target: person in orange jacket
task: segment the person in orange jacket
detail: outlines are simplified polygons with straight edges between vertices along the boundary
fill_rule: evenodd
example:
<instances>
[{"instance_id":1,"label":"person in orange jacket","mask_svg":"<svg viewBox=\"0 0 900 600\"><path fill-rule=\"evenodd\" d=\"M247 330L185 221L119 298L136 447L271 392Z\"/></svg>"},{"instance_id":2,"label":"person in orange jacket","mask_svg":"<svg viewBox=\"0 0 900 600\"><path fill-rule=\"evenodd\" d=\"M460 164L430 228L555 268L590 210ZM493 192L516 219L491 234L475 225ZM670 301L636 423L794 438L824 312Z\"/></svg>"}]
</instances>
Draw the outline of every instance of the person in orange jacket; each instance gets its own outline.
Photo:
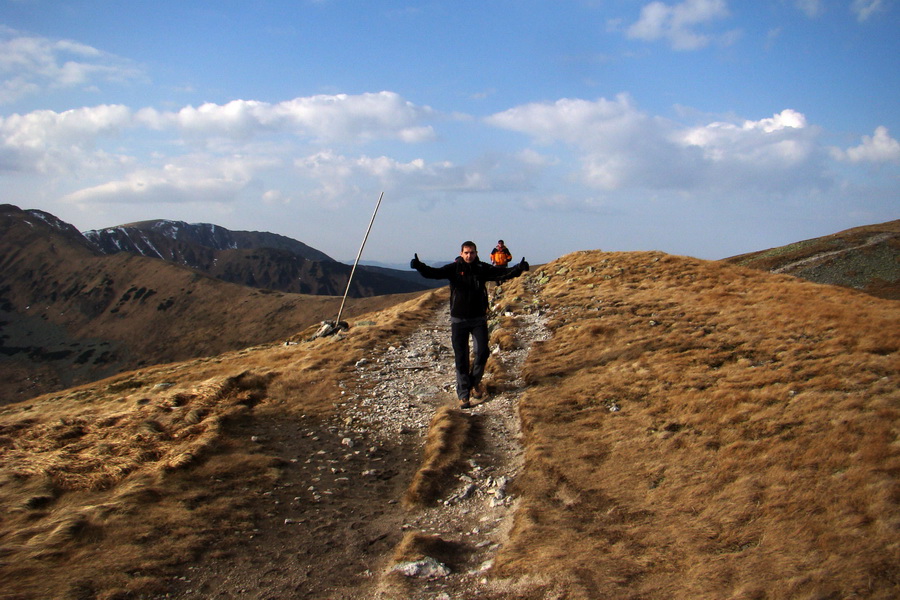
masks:
<instances>
[{"instance_id":1,"label":"person in orange jacket","mask_svg":"<svg viewBox=\"0 0 900 600\"><path fill-rule=\"evenodd\" d=\"M512 260L512 256L509 250L505 245L502 239L498 241L498 242L495 248L491 252L491 264L495 266L504 267Z\"/></svg>"}]
</instances>

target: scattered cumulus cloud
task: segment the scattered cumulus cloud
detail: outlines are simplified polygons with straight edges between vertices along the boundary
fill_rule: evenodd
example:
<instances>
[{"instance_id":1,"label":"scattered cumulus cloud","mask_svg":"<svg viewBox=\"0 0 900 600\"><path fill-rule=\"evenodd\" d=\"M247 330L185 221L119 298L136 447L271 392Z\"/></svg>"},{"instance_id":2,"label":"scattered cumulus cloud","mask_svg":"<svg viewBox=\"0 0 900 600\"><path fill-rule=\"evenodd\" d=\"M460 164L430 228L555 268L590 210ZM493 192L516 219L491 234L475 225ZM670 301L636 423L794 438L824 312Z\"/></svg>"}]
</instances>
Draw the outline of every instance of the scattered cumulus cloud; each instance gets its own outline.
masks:
<instances>
[{"instance_id":1,"label":"scattered cumulus cloud","mask_svg":"<svg viewBox=\"0 0 900 600\"><path fill-rule=\"evenodd\" d=\"M887 128L883 126L878 126L875 131L873 136L862 136L861 145L844 150L833 148L831 153L836 159L854 163L868 162L873 163L895 163L900 162L900 142L890 136Z\"/></svg>"},{"instance_id":2,"label":"scattered cumulus cloud","mask_svg":"<svg viewBox=\"0 0 900 600\"><path fill-rule=\"evenodd\" d=\"M616 193L724 195L752 190L783 193L798 189L816 190L829 186L827 159L849 163L900 163L900 144L881 126L857 146L842 150L822 146L819 129L809 124L804 114L791 108L759 119L714 120L686 110L675 120L643 111L628 94L590 100L576 98L519 105L486 117L481 124L526 135L525 143L506 152L484 153L461 162L391 157L376 143L419 142L435 139L435 126L456 123L455 119L409 102L393 92L303 97L277 103L243 100L163 111L152 108L134 110L122 105L102 105L57 112L46 110L0 117L0 173L70 174L71 188L60 193L67 202L80 206L116 203L231 203L250 196L263 205L276 206L301 199L336 208L367 189L393 189L398 194L430 202L465 194L506 193L527 204L546 201L551 208L580 207L597 211ZM154 153L139 157L140 140L150 132L155 136ZM371 144L377 153L357 152L361 144Z\"/></svg>"},{"instance_id":3,"label":"scattered cumulus cloud","mask_svg":"<svg viewBox=\"0 0 900 600\"><path fill-rule=\"evenodd\" d=\"M797 185L808 180L821 156L815 129L808 127L805 116L789 109L767 118L736 123L715 122L691 127L666 119L649 115L639 109L626 94L611 100L601 98L595 101L563 99L553 103L536 103L520 106L487 118L490 125L527 134L539 145L562 144L574 150L581 164L580 178L590 187L609 192L623 189L694 190L710 186L748 185L764 186L778 176L781 185L797 177Z\"/></svg>"},{"instance_id":4,"label":"scattered cumulus cloud","mask_svg":"<svg viewBox=\"0 0 900 600\"><path fill-rule=\"evenodd\" d=\"M35 111L24 115L14 114L7 117L0 117L0 135L5 146L20 148L45 148L52 145L69 144L92 144L97 137L113 135L122 129L131 125L131 110L122 105L99 105L99 106L74 109L61 112L46 110Z\"/></svg>"},{"instance_id":5,"label":"scattered cumulus cloud","mask_svg":"<svg viewBox=\"0 0 900 600\"><path fill-rule=\"evenodd\" d=\"M0 117L0 170L47 172L65 169L65 160L54 166L53 156L65 153L86 155L99 143L140 129L156 131L175 137L174 143L185 141L214 147L222 138L245 144L249 138L285 135L301 142L358 144L380 140L398 140L409 144L433 140L434 132L429 120L437 118L433 110L405 101L395 93L382 92L358 95L315 96L295 99L275 104L256 101L236 100L223 105L209 104L169 112L146 108L134 111L124 105L103 105L58 112L46 110Z\"/></svg>"},{"instance_id":6,"label":"scattered cumulus cloud","mask_svg":"<svg viewBox=\"0 0 900 600\"><path fill-rule=\"evenodd\" d=\"M272 205L286 205L291 203L291 198L285 195L282 191L275 189L265 190L262 196L263 204Z\"/></svg>"},{"instance_id":7,"label":"scattered cumulus cloud","mask_svg":"<svg viewBox=\"0 0 900 600\"><path fill-rule=\"evenodd\" d=\"M244 190L254 183L254 174L267 166L267 161L250 159L240 156L220 158L199 155L180 158L158 167L140 167L128 172L121 178L74 191L64 196L61 200L74 204L105 204L168 203L172 204L193 203L225 203L234 202Z\"/></svg>"},{"instance_id":8,"label":"scattered cumulus cloud","mask_svg":"<svg viewBox=\"0 0 900 600\"><path fill-rule=\"evenodd\" d=\"M318 201L330 205L340 202L340 198L348 193L346 186L336 183L351 181L358 183L353 189L371 188L405 190L409 193L470 193L509 190L521 188L522 169L510 169L514 174L504 171L495 160L475 160L468 164L459 165L449 161L428 162L420 158L405 162L384 156L347 156L329 150L320 152L295 160L294 165L295 171L305 179L320 183L314 195Z\"/></svg>"},{"instance_id":9,"label":"scattered cumulus cloud","mask_svg":"<svg viewBox=\"0 0 900 600\"><path fill-rule=\"evenodd\" d=\"M0 172L25 172L53 174L83 169L107 168L114 164L126 163L128 158L112 155L95 147L97 139L114 137L130 125L131 111L122 105L102 105L59 112L46 110L36 111L23 115L14 114L7 117L0 117Z\"/></svg>"},{"instance_id":10,"label":"scattered cumulus cloud","mask_svg":"<svg viewBox=\"0 0 900 600\"><path fill-rule=\"evenodd\" d=\"M877 13L885 10L886 6L884 0L851 0L849 3L849 11L854 14L859 22L864 22ZM816 18L824 14L826 8L823 0L795 0L795 6L807 16L811 18Z\"/></svg>"},{"instance_id":11,"label":"scattered cumulus cloud","mask_svg":"<svg viewBox=\"0 0 900 600\"><path fill-rule=\"evenodd\" d=\"M638 21L627 27L626 34L629 38L647 41L667 40L675 50L695 50L706 46L716 39L714 35L698 32L699 28L730 16L725 0L686 0L679 4L670 5L659 1L652 2L642 8ZM734 39L735 33L731 32L717 38L726 43Z\"/></svg>"},{"instance_id":12,"label":"scattered cumulus cloud","mask_svg":"<svg viewBox=\"0 0 900 600\"><path fill-rule=\"evenodd\" d=\"M241 140L257 135L274 132L287 132L312 138L320 142L362 143L378 139L394 139L409 143L416 143L431 140L434 136L432 126L422 123L435 116L431 108L416 106L390 91L357 95L321 95L298 98L274 104L249 100L235 100L223 105L208 103L198 107L188 106L176 112L161 112L151 108L138 112L138 119L149 127L155 129L175 128L189 135L210 138L226 137Z\"/></svg>"},{"instance_id":13,"label":"scattered cumulus cloud","mask_svg":"<svg viewBox=\"0 0 900 600\"><path fill-rule=\"evenodd\" d=\"M146 78L141 70L126 60L84 44L68 40L54 40L38 36L30 36L0 24L0 104L7 104L48 89L75 88L95 89L100 82L140 80Z\"/></svg>"}]
</instances>

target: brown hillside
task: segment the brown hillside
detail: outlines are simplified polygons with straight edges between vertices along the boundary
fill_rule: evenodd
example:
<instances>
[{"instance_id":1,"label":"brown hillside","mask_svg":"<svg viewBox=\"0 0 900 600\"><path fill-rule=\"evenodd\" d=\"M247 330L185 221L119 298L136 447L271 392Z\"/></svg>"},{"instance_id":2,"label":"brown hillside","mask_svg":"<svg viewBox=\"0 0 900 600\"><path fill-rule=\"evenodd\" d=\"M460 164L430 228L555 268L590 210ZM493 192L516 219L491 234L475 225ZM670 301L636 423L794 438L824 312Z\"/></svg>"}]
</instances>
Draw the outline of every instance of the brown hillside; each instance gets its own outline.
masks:
<instances>
[{"instance_id":1,"label":"brown hillside","mask_svg":"<svg viewBox=\"0 0 900 600\"><path fill-rule=\"evenodd\" d=\"M815 282L854 288L879 297L900 300L900 219L882 224L854 228L827 236L807 240L768 250L745 254L725 259L726 262L777 273L785 273Z\"/></svg>"},{"instance_id":2,"label":"brown hillside","mask_svg":"<svg viewBox=\"0 0 900 600\"><path fill-rule=\"evenodd\" d=\"M502 287L494 303L501 314L492 337L506 349L491 358L488 388L495 395L471 410L471 431L447 427L449 444L435 438L447 415L447 395L425 383L397 395L390 389L425 376L453 384L445 330L430 339L432 316L446 303L446 290L433 291L364 319L343 336L309 340L312 327L290 345L257 346L222 356L141 369L106 381L0 408L0 577L5 583L0 598L403 598L474 597L494 599L894 598L900 594L900 495L897 433L900 307L896 302L727 264L661 254L583 252L566 256ZM416 463L445 464L431 452L449 446L454 466L439 477L458 478L428 488L442 495L424 508L402 502L416 478ZM518 384L503 357L516 351L527 314L545 320L549 339L534 342ZM522 450L493 424L500 408L519 406ZM395 572L393 562L425 558L450 568L427 578ZM485 457L498 448L521 466L507 486ZM437 413L431 429L392 425L403 415L418 415L426 422ZM503 509L513 516L509 528L494 521ZM470 484L488 478L491 493Z\"/></svg>"},{"instance_id":3,"label":"brown hillside","mask_svg":"<svg viewBox=\"0 0 900 600\"><path fill-rule=\"evenodd\" d=\"M0 383L0 403L21 399L97 379L140 366L206 356L284 338L312 324L336 317L341 298L271 292L226 283L195 271L162 261L123 254L104 256L93 250L78 232L48 216L44 219L6 204L0 214L0 362L5 376ZM376 298L347 300L346 317L401 301L396 295Z\"/></svg>"},{"instance_id":4,"label":"brown hillside","mask_svg":"<svg viewBox=\"0 0 900 600\"><path fill-rule=\"evenodd\" d=\"M538 273L554 337L531 352L526 375L528 389L520 405L526 451L525 471L517 486L522 497L510 543L500 551L495 574L520 579L524 574L565 590L567 598L894 598L900 593L900 502L898 434L900 307L897 303L781 276L655 253L606 254L595 252L566 256Z\"/></svg>"}]
</instances>

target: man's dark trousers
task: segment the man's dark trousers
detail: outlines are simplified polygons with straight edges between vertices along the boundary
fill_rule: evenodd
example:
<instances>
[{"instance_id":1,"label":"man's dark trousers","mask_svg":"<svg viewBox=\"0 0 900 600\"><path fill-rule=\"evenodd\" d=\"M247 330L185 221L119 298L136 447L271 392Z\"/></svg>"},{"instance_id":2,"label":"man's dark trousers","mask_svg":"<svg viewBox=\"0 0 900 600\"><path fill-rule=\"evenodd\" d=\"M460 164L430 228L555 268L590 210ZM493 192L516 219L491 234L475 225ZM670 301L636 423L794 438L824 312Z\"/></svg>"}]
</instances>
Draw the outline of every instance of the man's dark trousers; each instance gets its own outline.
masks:
<instances>
[{"instance_id":1,"label":"man's dark trousers","mask_svg":"<svg viewBox=\"0 0 900 600\"><path fill-rule=\"evenodd\" d=\"M488 349L488 330L486 317L467 319L452 317L451 322L451 340L455 356L456 378L456 391L459 399L469 399L470 390L481 381L489 354ZM474 362L470 373L469 354L469 338L471 334L473 342Z\"/></svg>"}]
</instances>

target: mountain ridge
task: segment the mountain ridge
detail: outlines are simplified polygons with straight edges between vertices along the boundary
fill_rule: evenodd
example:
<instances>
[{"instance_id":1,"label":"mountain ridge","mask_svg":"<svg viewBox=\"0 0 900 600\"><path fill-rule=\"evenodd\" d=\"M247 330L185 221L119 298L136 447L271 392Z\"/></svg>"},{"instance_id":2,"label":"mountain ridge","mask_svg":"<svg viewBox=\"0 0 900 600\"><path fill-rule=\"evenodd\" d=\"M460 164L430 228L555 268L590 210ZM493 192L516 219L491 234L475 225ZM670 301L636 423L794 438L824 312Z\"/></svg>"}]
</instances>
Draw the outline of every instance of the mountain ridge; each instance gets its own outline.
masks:
<instances>
[{"instance_id":1,"label":"mountain ridge","mask_svg":"<svg viewBox=\"0 0 900 600\"><path fill-rule=\"evenodd\" d=\"M291 597L388 600L427 600L439 597L680 600L703 598L895 598L900 590L897 576L900 454L897 447L900 304L843 288L724 263L650 252L608 253L588 250L567 255L494 289L487 399L465 412L454 409L452 354L446 329L432 336L435 319L446 319L447 289L434 290L362 316L346 333L315 339L311 327L288 340L174 364L152 365L84 386L0 408L0 511L8 516L0 528L0 571L16 600L56 597L102 598ZM451 462L425 461L430 448L441 448L446 424L465 425ZM420 506L404 502L420 474L432 487ZM539 320L544 332L526 348L520 334L530 320ZM521 422L518 435L496 426L497 417ZM526 352L521 369L511 363L509 354ZM496 467L505 461L519 466L508 474Z\"/></svg>"},{"instance_id":2,"label":"mountain ridge","mask_svg":"<svg viewBox=\"0 0 900 600\"><path fill-rule=\"evenodd\" d=\"M141 242L148 243L150 239L142 238L135 240L132 236L132 232L154 233L174 241L198 245L217 250L271 248L289 251L308 260L319 261L334 261L328 255L294 239L274 233L253 231L235 231L210 223L191 223L160 219L137 222L82 232L86 237L108 254L123 250L141 254L155 249L143 247ZM124 241L132 243L129 249L115 242L123 239L118 234L124 234ZM157 257L169 260L176 260L175 256L164 256L157 251Z\"/></svg>"},{"instance_id":3,"label":"mountain ridge","mask_svg":"<svg viewBox=\"0 0 900 600\"><path fill-rule=\"evenodd\" d=\"M335 317L340 303L340 296L280 292L230 283L176 263L120 252L107 256L72 226L42 211L26 211L6 204L0 208L0 358L5 377L0 382L0 404L106 377L143 365L209 355L284 338L312 324ZM347 299L347 318L376 306L387 306L398 301L394 294ZM349 267L336 263L305 261L304 266L336 265L349 275ZM356 288L358 295L368 289L367 274L361 276ZM340 281L324 280L322 284L332 286L318 291L336 292ZM253 253L257 250L223 251L225 256L234 253ZM248 271L256 277L265 275L255 268ZM271 250L282 257L286 252Z\"/></svg>"},{"instance_id":4,"label":"mountain ridge","mask_svg":"<svg viewBox=\"0 0 900 600\"><path fill-rule=\"evenodd\" d=\"M84 232L85 237L107 255L122 252L157 258L197 269L222 280L258 288L292 293L344 295L352 267L336 261L322 252L292 238L267 232L233 231L214 224L164 220L150 220ZM421 291L438 286L407 270L359 266L348 294L353 297Z\"/></svg>"}]
</instances>

